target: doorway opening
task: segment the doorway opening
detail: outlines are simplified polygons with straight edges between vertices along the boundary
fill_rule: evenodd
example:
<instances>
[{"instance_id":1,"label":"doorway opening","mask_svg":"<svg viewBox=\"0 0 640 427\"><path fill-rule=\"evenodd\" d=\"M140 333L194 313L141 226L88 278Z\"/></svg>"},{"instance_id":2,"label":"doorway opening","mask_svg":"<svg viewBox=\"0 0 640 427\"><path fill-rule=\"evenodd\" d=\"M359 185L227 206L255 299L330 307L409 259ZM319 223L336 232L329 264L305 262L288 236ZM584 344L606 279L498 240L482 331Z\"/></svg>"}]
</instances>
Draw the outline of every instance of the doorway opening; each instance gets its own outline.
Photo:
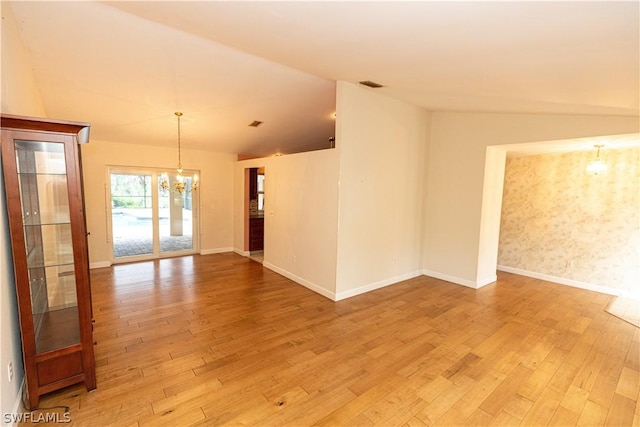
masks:
<instances>
[{"instance_id":1,"label":"doorway opening","mask_svg":"<svg viewBox=\"0 0 640 427\"><path fill-rule=\"evenodd\" d=\"M606 173L595 174L588 171L587 166L595 154L593 148L603 137L491 146L486 149L485 169L478 263L478 274L480 286L489 282L480 280L489 277L498 270L604 293L640 299L636 285L640 272L636 248L640 233L637 220L637 199L627 198L639 194L633 184L637 183L638 143L637 134L607 136L607 159L613 167ZM511 153L509 163L506 153Z\"/></svg>"},{"instance_id":2,"label":"doorway opening","mask_svg":"<svg viewBox=\"0 0 640 427\"><path fill-rule=\"evenodd\" d=\"M182 193L165 191L160 188L160 172L155 170L126 168L110 168L108 173L109 183L108 219L113 262L116 263L192 254L199 252L198 213L197 192L191 192L192 174L186 174L187 190Z\"/></svg>"},{"instance_id":3,"label":"doorway opening","mask_svg":"<svg viewBox=\"0 0 640 427\"><path fill-rule=\"evenodd\" d=\"M258 262L262 263L264 259L264 227L265 199L265 167L256 167L245 169L245 250L250 258Z\"/></svg>"}]
</instances>

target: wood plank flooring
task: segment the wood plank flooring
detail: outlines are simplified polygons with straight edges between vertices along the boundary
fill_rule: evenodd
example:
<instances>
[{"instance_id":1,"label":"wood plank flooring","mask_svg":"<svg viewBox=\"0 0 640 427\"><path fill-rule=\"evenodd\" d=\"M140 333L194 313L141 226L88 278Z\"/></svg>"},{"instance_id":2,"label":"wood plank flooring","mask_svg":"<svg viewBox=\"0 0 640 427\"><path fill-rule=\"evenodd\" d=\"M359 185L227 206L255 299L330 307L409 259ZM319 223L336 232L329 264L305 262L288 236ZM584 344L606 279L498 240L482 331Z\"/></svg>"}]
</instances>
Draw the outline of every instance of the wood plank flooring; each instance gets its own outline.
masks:
<instances>
[{"instance_id":1,"label":"wood plank flooring","mask_svg":"<svg viewBox=\"0 0 640 427\"><path fill-rule=\"evenodd\" d=\"M307 426L387 426L516 425L640 426L640 329L603 311L614 297L500 272L498 282L477 291L424 276L335 303L237 254L215 254L122 265L92 271L98 389L89 393L80 385L42 397L41 408L69 406L72 426L182 426L190 425Z\"/></svg>"}]
</instances>

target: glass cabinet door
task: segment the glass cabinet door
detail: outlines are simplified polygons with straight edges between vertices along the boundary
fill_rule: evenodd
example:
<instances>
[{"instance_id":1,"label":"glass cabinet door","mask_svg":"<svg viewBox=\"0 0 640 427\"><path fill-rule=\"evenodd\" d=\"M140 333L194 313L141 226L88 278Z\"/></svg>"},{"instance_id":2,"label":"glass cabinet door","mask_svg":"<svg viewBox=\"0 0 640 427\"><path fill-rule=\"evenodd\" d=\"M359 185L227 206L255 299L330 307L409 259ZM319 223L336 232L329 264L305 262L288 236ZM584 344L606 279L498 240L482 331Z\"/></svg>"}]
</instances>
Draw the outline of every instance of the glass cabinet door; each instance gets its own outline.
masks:
<instances>
[{"instance_id":1,"label":"glass cabinet door","mask_svg":"<svg viewBox=\"0 0 640 427\"><path fill-rule=\"evenodd\" d=\"M15 151L23 221L30 292L36 351L39 354L80 343L80 331L70 216L64 143L15 140Z\"/></svg>"}]
</instances>

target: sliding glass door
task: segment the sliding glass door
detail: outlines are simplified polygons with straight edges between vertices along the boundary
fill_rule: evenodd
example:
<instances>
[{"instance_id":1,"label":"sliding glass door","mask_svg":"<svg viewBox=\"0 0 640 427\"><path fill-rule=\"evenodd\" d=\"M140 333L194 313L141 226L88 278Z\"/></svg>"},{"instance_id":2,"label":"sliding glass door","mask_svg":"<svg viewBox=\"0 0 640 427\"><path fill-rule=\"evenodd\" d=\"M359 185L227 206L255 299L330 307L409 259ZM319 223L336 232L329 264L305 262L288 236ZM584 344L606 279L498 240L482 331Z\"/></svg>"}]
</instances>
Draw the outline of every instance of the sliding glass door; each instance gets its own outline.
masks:
<instances>
[{"instance_id":1,"label":"sliding glass door","mask_svg":"<svg viewBox=\"0 0 640 427\"><path fill-rule=\"evenodd\" d=\"M161 177L159 171L122 168L113 168L109 171L110 191L110 228L114 262L123 262L196 253L198 249L197 229L197 192L185 191L181 193L162 190L160 186ZM187 190L190 189L191 178L187 177ZM176 178L169 175L170 181Z\"/></svg>"}]
</instances>

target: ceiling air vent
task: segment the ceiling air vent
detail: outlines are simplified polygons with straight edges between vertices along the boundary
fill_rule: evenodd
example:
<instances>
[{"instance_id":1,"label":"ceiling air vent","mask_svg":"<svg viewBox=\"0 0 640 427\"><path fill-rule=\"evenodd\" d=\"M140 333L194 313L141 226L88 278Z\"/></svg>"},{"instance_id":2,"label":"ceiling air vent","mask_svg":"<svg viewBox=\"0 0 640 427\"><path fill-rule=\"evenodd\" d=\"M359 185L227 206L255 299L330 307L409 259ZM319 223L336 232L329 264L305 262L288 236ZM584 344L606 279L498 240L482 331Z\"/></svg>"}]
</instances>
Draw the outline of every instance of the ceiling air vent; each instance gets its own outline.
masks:
<instances>
[{"instance_id":1,"label":"ceiling air vent","mask_svg":"<svg viewBox=\"0 0 640 427\"><path fill-rule=\"evenodd\" d=\"M248 125L248 126L252 127L256 127L256 128L260 126L263 122L262 121L254 120L253 122Z\"/></svg>"},{"instance_id":2,"label":"ceiling air vent","mask_svg":"<svg viewBox=\"0 0 640 427\"><path fill-rule=\"evenodd\" d=\"M384 87L384 86L378 83L372 81L368 81L368 80L366 81L360 81L359 83L362 85L372 88L380 88Z\"/></svg>"}]
</instances>

